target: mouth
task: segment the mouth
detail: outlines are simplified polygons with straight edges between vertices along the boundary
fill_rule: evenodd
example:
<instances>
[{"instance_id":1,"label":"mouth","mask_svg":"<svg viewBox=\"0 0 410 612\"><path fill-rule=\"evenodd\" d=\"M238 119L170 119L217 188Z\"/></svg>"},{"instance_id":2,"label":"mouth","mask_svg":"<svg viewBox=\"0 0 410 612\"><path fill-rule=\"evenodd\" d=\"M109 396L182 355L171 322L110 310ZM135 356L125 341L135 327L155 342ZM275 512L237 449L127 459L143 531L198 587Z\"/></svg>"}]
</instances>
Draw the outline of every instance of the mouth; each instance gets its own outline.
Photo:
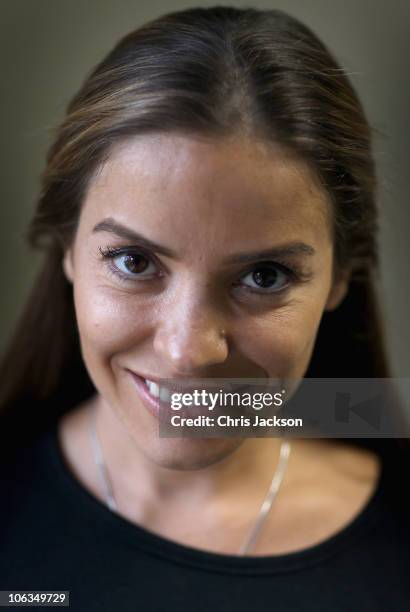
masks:
<instances>
[{"instance_id":1,"label":"mouth","mask_svg":"<svg viewBox=\"0 0 410 612\"><path fill-rule=\"evenodd\" d=\"M186 380L165 378L153 380L149 378L128 369L128 371L131 377L142 402L149 412L158 418L161 410L165 414L174 414L174 410L170 407L173 393L188 393L193 395L195 391L199 393L203 390L213 392L217 392L221 390L225 392L230 392L243 393L252 389L255 390L254 384L244 384L240 385L238 382L232 383L226 381L230 379L223 379L218 383L218 379L185 379ZM204 406L197 405L190 407L189 411L192 415L203 412ZM168 381L167 385L161 384L161 380ZM193 380L197 380L197 384L193 384Z\"/></svg>"},{"instance_id":2,"label":"mouth","mask_svg":"<svg viewBox=\"0 0 410 612\"><path fill-rule=\"evenodd\" d=\"M188 386L182 382L175 381L172 385L168 384L168 385L161 384L160 379L153 380L145 377L130 370L131 375L142 384L143 384L147 393L156 401L165 404L169 404L171 401L173 393L178 392L192 393L199 386ZM162 380L170 380L165 378Z\"/></svg>"},{"instance_id":3,"label":"mouth","mask_svg":"<svg viewBox=\"0 0 410 612\"><path fill-rule=\"evenodd\" d=\"M161 397L160 390L158 385L151 386L148 380L132 371L128 370L135 388L145 408L154 416L158 418L161 406L169 406L169 400L163 398L168 397L163 390L162 395L162 400Z\"/></svg>"}]
</instances>

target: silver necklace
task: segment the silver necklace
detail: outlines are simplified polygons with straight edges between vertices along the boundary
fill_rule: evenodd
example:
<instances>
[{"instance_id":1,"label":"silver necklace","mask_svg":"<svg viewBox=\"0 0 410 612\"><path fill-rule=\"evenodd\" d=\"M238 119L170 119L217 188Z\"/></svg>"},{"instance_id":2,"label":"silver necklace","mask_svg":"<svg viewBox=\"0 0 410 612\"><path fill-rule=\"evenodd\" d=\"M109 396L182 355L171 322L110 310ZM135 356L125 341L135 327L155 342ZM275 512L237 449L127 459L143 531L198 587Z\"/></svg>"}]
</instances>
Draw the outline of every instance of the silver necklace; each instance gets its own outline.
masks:
<instances>
[{"instance_id":1,"label":"silver necklace","mask_svg":"<svg viewBox=\"0 0 410 612\"><path fill-rule=\"evenodd\" d=\"M268 491L258 513L257 517L247 537L241 546L238 553L240 555L245 555L252 549L258 537L282 482L286 469L290 452L290 441L284 439L281 444L279 460ZM111 511L117 512L118 508L114 495L112 486L103 457L102 449L97 432L96 423L96 407L91 407L90 430L90 435L94 458L95 463L98 469L107 505Z\"/></svg>"}]
</instances>

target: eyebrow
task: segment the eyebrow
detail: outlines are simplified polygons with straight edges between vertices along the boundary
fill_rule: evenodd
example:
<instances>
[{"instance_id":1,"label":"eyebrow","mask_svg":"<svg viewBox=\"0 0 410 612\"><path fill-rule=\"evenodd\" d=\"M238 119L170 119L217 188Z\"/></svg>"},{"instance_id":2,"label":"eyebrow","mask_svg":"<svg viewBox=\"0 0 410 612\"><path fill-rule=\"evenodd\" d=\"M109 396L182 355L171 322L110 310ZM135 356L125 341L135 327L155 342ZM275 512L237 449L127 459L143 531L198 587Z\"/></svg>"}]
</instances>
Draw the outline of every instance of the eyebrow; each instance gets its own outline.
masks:
<instances>
[{"instance_id":1,"label":"eyebrow","mask_svg":"<svg viewBox=\"0 0 410 612\"><path fill-rule=\"evenodd\" d=\"M91 233L105 231L149 249L172 259L179 260L178 254L173 250L157 243L145 237L141 234L123 225L112 218L108 217L96 224ZM315 249L310 245L299 241L263 250L253 252L233 254L224 261L228 264L246 263L257 260L298 255L311 256L316 253Z\"/></svg>"}]
</instances>

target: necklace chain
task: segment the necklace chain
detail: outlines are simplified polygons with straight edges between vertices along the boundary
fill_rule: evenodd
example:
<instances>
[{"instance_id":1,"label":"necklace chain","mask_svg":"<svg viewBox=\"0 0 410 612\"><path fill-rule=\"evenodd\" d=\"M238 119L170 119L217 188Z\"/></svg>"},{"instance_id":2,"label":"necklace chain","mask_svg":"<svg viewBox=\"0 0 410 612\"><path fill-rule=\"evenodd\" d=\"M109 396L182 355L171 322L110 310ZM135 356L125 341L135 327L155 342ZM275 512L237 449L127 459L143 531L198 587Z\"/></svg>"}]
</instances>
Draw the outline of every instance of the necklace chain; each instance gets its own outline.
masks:
<instances>
[{"instance_id":1,"label":"necklace chain","mask_svg":"<svg viewBox=\"0 0 410 612\"><path fill-rule=\"evenodd\" d=\"M263 501L255 521L254 522L247 537L241 546L238 553L240 555L245 555L253 548L267 517L282 482L286 469L290 452L290 440L283 440L281 444L278 464L276 468L268 491ZM111 483L104 460L101 444L97 433L96 420L96 407L91 407L90 432L90 436L93 452L94 460L99 472L107 506L113 512L117 512L118 508Z\"/></svg>"}]
</instances>

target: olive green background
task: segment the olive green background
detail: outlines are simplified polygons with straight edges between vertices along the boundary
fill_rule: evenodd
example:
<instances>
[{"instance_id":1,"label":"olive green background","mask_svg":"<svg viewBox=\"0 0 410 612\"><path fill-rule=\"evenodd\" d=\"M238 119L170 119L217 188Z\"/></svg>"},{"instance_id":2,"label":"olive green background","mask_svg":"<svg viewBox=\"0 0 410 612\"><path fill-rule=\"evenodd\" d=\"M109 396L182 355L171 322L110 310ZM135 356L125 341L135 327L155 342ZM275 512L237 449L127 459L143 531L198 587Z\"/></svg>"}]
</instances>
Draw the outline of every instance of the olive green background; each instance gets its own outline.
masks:
<instances>
[{"instance_id":1,"label":"olive green background","mask_svg":"<svg viewBox=\"0 0 410 612\"><path fill-rule=\"evenodd\" d=\"M0 210L2 290L0 309L0 347L4 346L39 265L38 255L33 255L24 244L23 233L32 212L51 130L61 119L65 106L88 72L120 37L148 20L170 11L196 6L211 6L218 4L282 9L299 18L314 30L329 47L350 74L376 132L375 149L380 185L382 280L381 288L395 376L409 376L410 326L408 320L410 284L408 267L410 251L408 234L410 217L408 148L410 133L409 105L410 3L406 0L343 0L288 0L232 3L160 1L140 2L128 0L1 0L0 5L0 36L1 206Z\"/></svg>"}]
</instances>

